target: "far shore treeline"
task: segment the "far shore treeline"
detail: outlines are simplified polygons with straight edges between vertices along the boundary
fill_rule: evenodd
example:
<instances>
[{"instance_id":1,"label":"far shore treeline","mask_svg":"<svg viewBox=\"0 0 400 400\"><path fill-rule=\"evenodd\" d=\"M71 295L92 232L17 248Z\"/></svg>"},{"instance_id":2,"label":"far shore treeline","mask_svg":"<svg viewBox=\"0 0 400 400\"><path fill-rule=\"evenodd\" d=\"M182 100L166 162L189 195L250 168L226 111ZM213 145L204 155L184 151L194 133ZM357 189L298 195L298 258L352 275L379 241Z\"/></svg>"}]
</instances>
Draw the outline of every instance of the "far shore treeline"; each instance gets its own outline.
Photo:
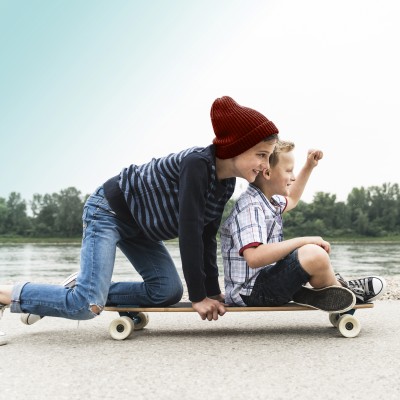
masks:
<instances>
[{"instance_id":1,"label":"far shore treeline","mask_svg":"<svg viewBox=\"0 0 400 400\"><path fill-rule=\"evenodd\" d=\"M295 209L284 215L285 237L304 236L319 236L333 238L392 238L400 235L400 189L398 184L386 183L380 186L353 188L345 202L337 201L336 195L317 191L311 203L300 201ZM57 193L40 195L36 193L30 201L22 199L20 193L12 192L7 199L0 197L0 238L79 238L82 233L82 209L88 195L82 195L80 191L74 187L70 187ZM225 219L234 205L236 199L231 198L225 209L223 219Z\"/></svg>"}]
</instances>

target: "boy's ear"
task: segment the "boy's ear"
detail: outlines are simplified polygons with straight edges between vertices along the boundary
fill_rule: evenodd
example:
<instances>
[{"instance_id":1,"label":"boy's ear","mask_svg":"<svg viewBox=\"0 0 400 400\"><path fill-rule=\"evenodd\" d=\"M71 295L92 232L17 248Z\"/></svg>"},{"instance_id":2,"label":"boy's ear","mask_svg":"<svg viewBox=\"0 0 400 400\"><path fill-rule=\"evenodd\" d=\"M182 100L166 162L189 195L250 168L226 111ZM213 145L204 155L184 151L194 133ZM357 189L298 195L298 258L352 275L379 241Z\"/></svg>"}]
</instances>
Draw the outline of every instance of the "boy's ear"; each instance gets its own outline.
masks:
<instances>
[{"instance_id":1,"label":"boy's ear","mask_svg":"<svg viewBox=\"0 0 400 400\"><path fill-rule=\"evenodd\" d=\"M270 171L269 169L265 169L262 171L263 177L267 180L271 179L270 178Z\"/></svg>"}]
</instances>

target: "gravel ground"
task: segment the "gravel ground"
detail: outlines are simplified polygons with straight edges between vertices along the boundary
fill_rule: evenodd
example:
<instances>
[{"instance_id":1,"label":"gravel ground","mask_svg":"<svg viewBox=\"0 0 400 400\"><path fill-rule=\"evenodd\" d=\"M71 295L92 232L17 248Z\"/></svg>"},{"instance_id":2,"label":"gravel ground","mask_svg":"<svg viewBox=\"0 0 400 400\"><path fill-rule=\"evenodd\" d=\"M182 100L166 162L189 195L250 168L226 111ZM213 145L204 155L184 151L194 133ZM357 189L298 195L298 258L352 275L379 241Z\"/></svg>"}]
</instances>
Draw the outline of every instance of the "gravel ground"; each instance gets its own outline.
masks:
<instances>
[{"instance_id":1,"label":"gravel ground","mask_svg":"<svg viewBox=\"0 0 400 400\"><path fill-rule=\"evenodd\" d=\"M388 287L386 292L382 297L380 300L400 300L400 277L385 277L386 281L387 281Z\"/></svg>"}]
</instances>

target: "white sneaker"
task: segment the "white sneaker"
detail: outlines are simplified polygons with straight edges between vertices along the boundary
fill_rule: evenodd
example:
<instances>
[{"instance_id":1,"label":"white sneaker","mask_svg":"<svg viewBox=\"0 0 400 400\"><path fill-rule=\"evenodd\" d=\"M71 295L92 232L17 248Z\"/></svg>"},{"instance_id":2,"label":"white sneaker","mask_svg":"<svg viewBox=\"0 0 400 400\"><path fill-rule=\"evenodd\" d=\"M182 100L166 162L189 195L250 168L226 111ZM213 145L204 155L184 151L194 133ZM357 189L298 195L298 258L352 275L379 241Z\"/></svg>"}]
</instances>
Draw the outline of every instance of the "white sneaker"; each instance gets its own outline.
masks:
<instances>
[{"instance_id":1,"label":"white sneaker","mask_svg":"<svg viewBox=\"0 0 400 400\"><path fill-rule=\"evenodd\" d=\"M21 322L27 325L31 325L37 322L43 318L44 316L37 315L29 313L22 313L20 317ZM66 278L61 284L62 285L69 288L73 288L76 284L76 280L78 273L77 271Z\"/></svg>"},{"instance_id":2,"label":"white sneaker","mask_svg":"<svg viewBox=\"0 0 400 400\"><path fill-rule=\"evenodd\" d=\"M7 344L6 334L4 332L0 331L0 346Z\"/></svg>"},{"instance_id":3,"label":"white sneaker","mask_svg":"<svg viewBox=\"0 0 400 400\"><path fill-rule=\"evenodd\" d=\"M4 332L0 331L0 346L3 345L7 344L6 334ZM2 304L0 304L0 319L2 318L4 310L7 306Z\"/></svg>"}]
</instances>

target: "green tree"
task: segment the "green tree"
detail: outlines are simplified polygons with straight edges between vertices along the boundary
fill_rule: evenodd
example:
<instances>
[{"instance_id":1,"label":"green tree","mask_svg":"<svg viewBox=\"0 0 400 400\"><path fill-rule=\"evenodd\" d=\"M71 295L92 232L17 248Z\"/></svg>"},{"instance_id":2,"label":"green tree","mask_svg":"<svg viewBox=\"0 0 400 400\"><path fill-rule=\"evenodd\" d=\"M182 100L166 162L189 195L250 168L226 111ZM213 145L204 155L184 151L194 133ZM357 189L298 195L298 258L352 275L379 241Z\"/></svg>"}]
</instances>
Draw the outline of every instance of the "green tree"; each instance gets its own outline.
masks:
<instances>
[{"instance_id":1,"label":"green tree","mask_svg":"<svg viewBox=\"0 0 400 400\"><path fill-rule=\"evenodd\" d=\"M334 206L333 213L333 228L332 236L340 236L347 235L352 233L352 229L349 210L345 202L336 202Z\"/></svg>"},{"instance_id":2,"label":"green tree","mask_svg":"<svg viewBox=\"0 0 400 400\"><path fill-rule=\"evenodd\" d=\"M390 234L400 234L400 189L398 184L385 183L381 186L374 186L367 188L353 188L348 197L346 202L336 202L336 195L328 193L317 192L310 204L300 201L295 209L283 215L285 227L285 237L316 235L333 237L347 235L382 236ZM64 236L73 237L81 235L82 228L81 219L83 205L89 195L82 197L80 192L72 186L57 193L41 195L36 193L30 203L33 217L28 217L26 213L26 203L17 192L12 192L8 199L0 198L0 234L8 234L46 236ZM236 199L230 199L225 207L221 222L224 222L235 205Z\"/></svg>"},{"instance_id":3,"label":"green tree","mask_svg":"<svg viewBox=\"0 0 400 400\"><path fill-rule=\"evenodd\" d=\"M314 196L311 208L312 218L315 222L319 232L316 234L323 235L331 235L333 230L335 227L335 217L336 199L336 195L332 195L329 193L317 192ZM321 231L325 228L325 232Z\"/></svg>"},{"instance_id":4,"label":"green tree","mask_svg":"<svg viewBox=\"0 0 400 400\"><path fill-rule=\"evenodd\" d=\"M50 236L55 234L56 230L56 225L55 223L58 212L58 207L57 200L58 198L56 194L51 195L47 194L43 196L39 194L34 194L31 203L31 208L33 216L33 232L35 236Z\"/></svg>"},{"instance_id":5,"label":"green tree","mask_svg":"<svg viewBox=\"0 0 400 400\"><path fill-rule=\"evenodd\" d=\"M30 228L30 222L28 217L26 213L26 202L21 199L21 195L13 191L9 196L6 205L7 209L5 225L5 234L12 234L23 235L27 233L29 234Z\"/></svg>"},{"instance_id":6,"label":"green tree","mask_svg":"<svg viewBox=\"0 0 400 400\"><path fill-rule=\"evenodd\" d=\"M363 187L359 188L353 188L347 198L347 205L349 212L350 223L353 228L354 232L362 235L367 234L369 221L368 214L370 203L368 190Z\"/></svg>"},{"instance_id":7,"label":"green tree","mask_svg":"<svg viewBox=\"0 0 400 400\"><path fill-rule=\"evenodd\" d=\"M381 187L373 186L368 189L370 202L369 212L368 215L370 223L370 229L373 234L377 236L385 235L397 232L398 209L397 204L399 197L399 189L398 185L392 185L389 183L384 183Z\"/></svg>"},{"instance_id":8,"label":"green tree","mask_svg":"<svg viewBox=\"0 0 400 400\"><path fill-rule=\"evenodd\" d=\"M284 224L284 234L285 238L295 237L298 236L303 236L307 235L306 231L304 228L307 223L309 214L310 205L305 202L300 200L296 207L288 212L283 214Z\"/></svg>"},{"instance_id":9,"label":"green tree","mask_svg":"<svg viewBox=\"0 0 400 400\"><path fill-rule=\"evenodd\" d=\"M55 220L55 229L63 236L71 237L81 235L82 231L82 224L81 220L83 204L80 196L81 192L74 187L69 187L56 195L58 208Z\"/></svg>"},{"instance_id":10,"label":"green tree","mask_svg":"<svg viewBox=\"0 0 400 400\"><path fill-rule=\"evenodd\" d=\"M0 234L4 234L6 231L7 209L7 206L6 199L2 198L0 198Z\"/></svg>"}]
</instances>

